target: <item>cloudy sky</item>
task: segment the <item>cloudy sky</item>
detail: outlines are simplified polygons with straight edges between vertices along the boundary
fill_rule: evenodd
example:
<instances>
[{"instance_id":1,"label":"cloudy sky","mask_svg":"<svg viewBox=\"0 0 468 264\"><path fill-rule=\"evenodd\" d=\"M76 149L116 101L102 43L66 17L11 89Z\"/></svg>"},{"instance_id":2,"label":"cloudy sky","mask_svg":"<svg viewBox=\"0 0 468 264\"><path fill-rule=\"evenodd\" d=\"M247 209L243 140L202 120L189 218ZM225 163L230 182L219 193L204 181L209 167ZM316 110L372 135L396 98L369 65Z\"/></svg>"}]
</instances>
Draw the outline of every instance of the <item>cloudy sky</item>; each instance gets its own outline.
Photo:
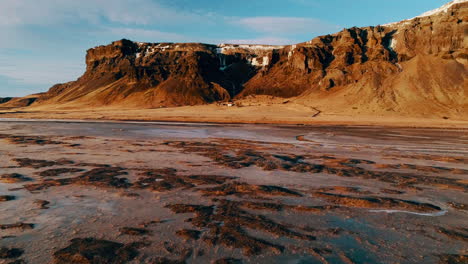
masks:
<instances>
[{"instance_id":1,"label":"cloudy sky","mask_svg":"<svg viewBox=\"0 0 468 264\"><path fill-rule=\"evenodd\" d=\"M383 24L413 17L447 3L449 0L0 0L0 97L25 95L46 90L54 84L74 80L82 74L85 68L84 61L85 51L94 46L107 44L115 40L126 38L137 41L158 42L250 43L265 44L290 44L309 40L319 35L337 32L343 28Z\"/></svg>"}]
</instances>

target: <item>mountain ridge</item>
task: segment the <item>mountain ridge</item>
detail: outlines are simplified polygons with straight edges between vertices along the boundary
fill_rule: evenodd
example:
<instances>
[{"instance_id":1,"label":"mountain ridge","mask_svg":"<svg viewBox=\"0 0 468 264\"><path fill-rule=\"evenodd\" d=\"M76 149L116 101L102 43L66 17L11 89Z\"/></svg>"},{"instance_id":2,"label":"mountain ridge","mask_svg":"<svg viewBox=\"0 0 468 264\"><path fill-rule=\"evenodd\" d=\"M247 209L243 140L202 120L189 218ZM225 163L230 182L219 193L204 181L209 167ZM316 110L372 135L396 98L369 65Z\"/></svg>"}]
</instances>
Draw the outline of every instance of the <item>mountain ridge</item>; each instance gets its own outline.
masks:
<instances>
[{"instance_id":1,"label":"mountain ridge","mask_svg":"<svg viewBox=\"0 0 468 264\"><path fill-rule=\"evenodd\" d=\"M54 105L72 108L114 106L134 108L150 108L205 104L262 95L289 98L299 103L334 111L348 111L356 114L365 113L396 113L412 116L429 116L434 115L467 116L468 63L467 36L468 0L457 0L415 18L385 25L345 29L337 33L318 37L306 42L282 46L234 44L172 43L147 43L122 40L87 50L86 71L77 81L56 85L33 102L32 106Z\"/></svg>"}]
</instances>

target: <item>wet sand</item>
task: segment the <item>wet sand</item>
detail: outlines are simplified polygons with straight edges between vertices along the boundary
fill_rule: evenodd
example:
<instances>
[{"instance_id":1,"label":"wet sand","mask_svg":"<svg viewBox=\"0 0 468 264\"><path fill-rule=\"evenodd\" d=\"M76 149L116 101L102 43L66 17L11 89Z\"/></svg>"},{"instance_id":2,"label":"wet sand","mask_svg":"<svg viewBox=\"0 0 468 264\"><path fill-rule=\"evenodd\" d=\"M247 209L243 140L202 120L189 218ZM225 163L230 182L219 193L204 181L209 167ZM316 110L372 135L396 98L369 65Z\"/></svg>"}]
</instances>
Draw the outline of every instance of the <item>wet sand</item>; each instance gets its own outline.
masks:
<instances>
[{"instance_id":1,"label":"wet sand","mask_svg":"<svg viewBox=\"0 0 468 264\"><path fill-rule=\"evenodd\" d=\"M316 126L115 122L2 120L0 127L0 263L465 263L468 252L468 193L468 134L464 129L394 128L371 126Z\"/></svg>"}]
</instances>

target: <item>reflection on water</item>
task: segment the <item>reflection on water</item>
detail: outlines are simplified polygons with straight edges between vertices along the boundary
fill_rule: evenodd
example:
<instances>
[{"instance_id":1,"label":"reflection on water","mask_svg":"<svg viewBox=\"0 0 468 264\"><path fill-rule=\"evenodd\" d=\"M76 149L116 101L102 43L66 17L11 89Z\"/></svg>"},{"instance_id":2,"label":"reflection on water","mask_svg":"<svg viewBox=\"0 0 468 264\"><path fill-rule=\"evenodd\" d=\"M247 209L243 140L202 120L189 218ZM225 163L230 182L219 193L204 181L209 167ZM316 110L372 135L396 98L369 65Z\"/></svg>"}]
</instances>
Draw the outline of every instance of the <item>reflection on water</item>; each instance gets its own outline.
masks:
<instances>
[{"instance_id":1,"label":"reflection on water","mask_svg":"<svg viewBox=\"0 0 468 264\"><path fill-rule=\"evenodd\" d=\"M16 127L15 131L21 133L21 124L33 124L35 131L41 131L41 135L103 136L130 139L153 139L170 138L179 139L216 138L239 139L283 143L306 144L313 142L321 144L325 148L363 146L384 148L389 147L402 151L407 151L425 153L441 153L448 152L455 155L468 155L468 133L465 129L409 128L392 128L377 126L309 126L279 125L222 124L191 123L153 122L124 122L90 121L30 120L6 119L0 119L0 123L7 123ZM299 142L296 137L302 135L305 141Z\"/></svg>"}]
</instances>

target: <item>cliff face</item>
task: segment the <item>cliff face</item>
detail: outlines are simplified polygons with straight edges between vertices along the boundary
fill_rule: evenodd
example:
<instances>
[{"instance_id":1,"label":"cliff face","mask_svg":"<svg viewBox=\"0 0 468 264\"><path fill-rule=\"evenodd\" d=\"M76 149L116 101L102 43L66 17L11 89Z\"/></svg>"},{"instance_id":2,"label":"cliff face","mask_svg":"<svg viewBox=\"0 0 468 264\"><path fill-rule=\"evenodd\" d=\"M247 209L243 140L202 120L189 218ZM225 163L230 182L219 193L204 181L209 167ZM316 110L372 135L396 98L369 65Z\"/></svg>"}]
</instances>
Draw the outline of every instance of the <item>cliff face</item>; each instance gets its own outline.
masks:
<instances>
[{"instance_id":1,"label":"cliff face","mask_svg":"<svg viewBox=\"0 0 468 264\"><path fill-rule=\"evenodd\" d=\"M307 42L289 46L181 44L167 43L137 43L125 40L88 50L86 58L87 70L77 81L53 86L36 104L105 105L123 105L131 107L151 107L202 104L254 95L272 95L282 97L292 97L305 104L327 108L347 108L367 112L392 112L429 114L434 111L461 113L467 108L468 44L468 0L457 0L439 9L409 20L381 26L346 29L336 34L319 37Z\"/></svg>"},{"instance_id":2,"label":"cliff face","mask_svg":"<svg viewBox=\"0 0 468 264\"><path fill-rule=\"evenodd\" d=\"M263 62L264 57L275 47L265 46L235 45L212 45L192 43L137 43L127 40L115 41L110 45L98 47L88 50L86 58L87 69L84 75L74 82L56 85L41 99L41 103L76 103L92 105L103 105L124 104L128 106L145 107L192 105L228 100L242 89L242 84L257 73Z\"/></svg>"},{"instance_id":3,"label":"cliff face","mask_svg":"<svg viewBox=\"0 0 468 264\"><path fill-rule=\"evenodd\" d=\"M256 94L260 93L284 96L296 96L309 89L315 89L326 90L372 79L377 87L382 86L382 81L388 77L402 72L401 63L412 60L417 57L434 57L446 60L453 60L465 66L467 65L467 35L468 1L450 6L447 10L432 15L382 26L346 29L336 34L320 37L307 42L282 49L277 55L279 59L275 64L270 65L267 71L257 76L247 84L243 94Z\"/></svg>"}]
</instances>

